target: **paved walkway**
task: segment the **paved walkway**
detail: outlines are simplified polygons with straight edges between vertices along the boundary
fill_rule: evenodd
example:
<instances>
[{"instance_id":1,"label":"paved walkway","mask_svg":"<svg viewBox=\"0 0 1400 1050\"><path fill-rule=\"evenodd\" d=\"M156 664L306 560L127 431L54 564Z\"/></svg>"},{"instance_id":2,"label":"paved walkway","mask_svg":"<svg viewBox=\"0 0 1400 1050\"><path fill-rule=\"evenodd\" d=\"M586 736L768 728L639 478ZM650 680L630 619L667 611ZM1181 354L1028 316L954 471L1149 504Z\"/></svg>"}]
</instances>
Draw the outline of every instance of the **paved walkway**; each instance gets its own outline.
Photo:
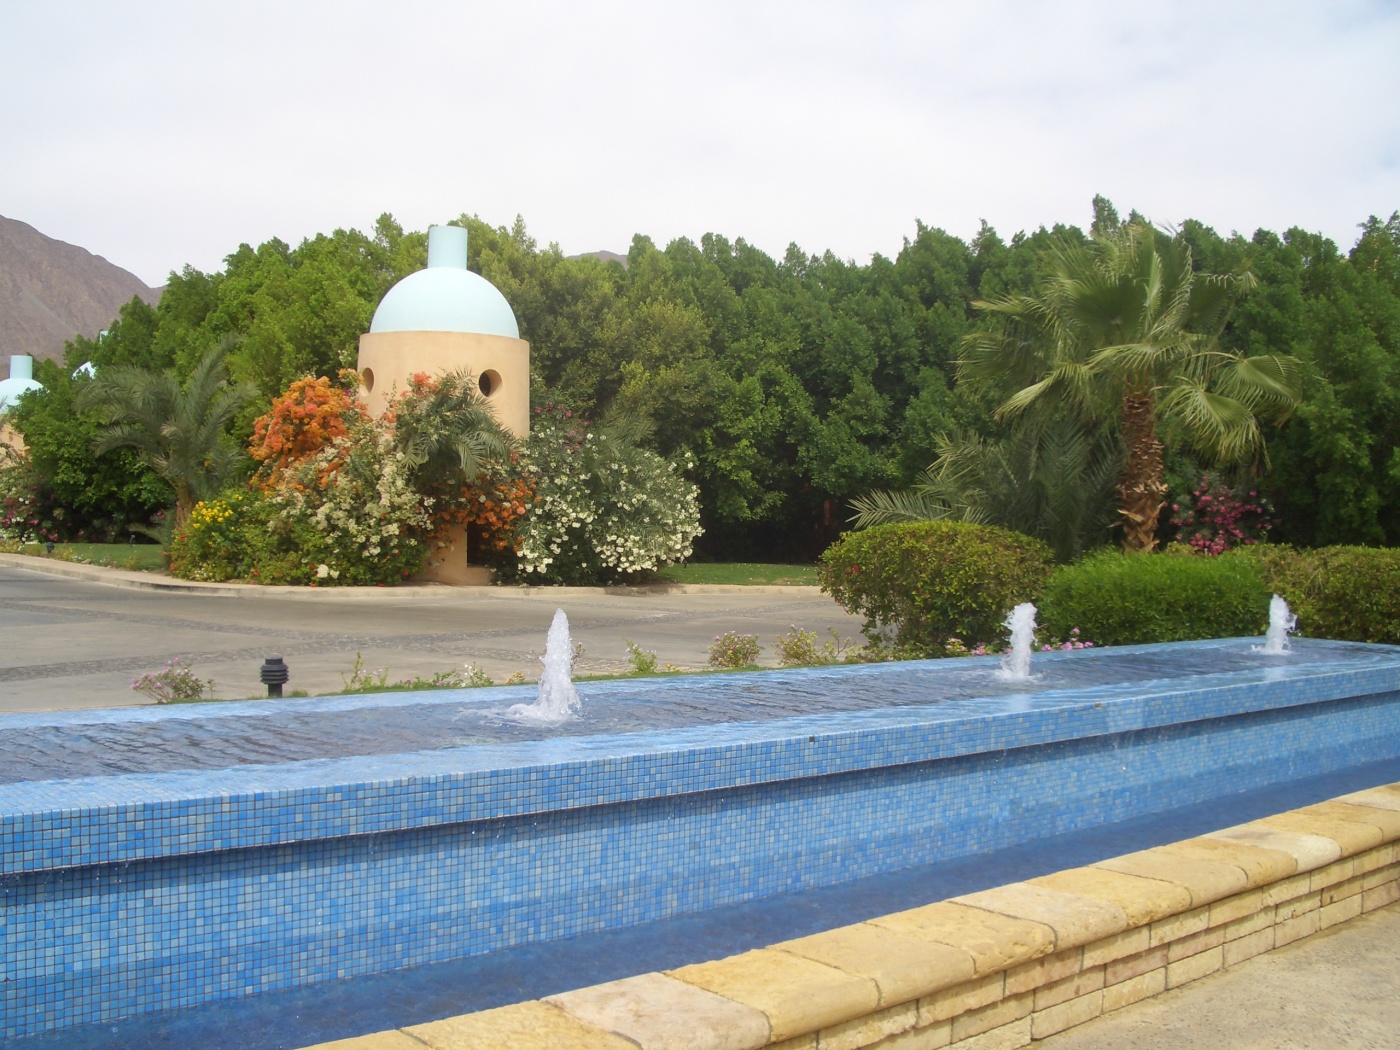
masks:
<instances>
[{"instance_id":1,"label":"paved walkway","mask_svg":"<svg viewBox=\"0 0 1400 1050\"><path fill-rule=\"evenodd\" d=\"M265 696L257 674L265 656L283 655L293 675L288 687L318 694L339 691L359 654L366 669L386 668L389 682L455 670L474 662L499 682L515 672L535 680L554 608L566 610L575 642L584 648L574 670L578 676L628 671L627 640L656 653L661 666L704 669L713 636L731 630L757 635L765 648L760 662L775 665L774 640L793 625L858 641L860 623L813 587L701 587L638 589L566 588L267 588L183 583L152 589L159 576L53 562L41 567L78 576L70 579L20 566L37 560L0 555L0 712L106 707L148 702L130 689L131 679L177 656L202 678L213 678L218 698Z\"/></svg>"},{"instance_id":2,"label":"paved walkway","mask_svg":"<svg viewBox=\"0 0 1400 1050\"><path fill-rule=\"evenodd\" d=\"M1392 905L1247 961L1242 964L1087 1023L1033 1045L1038 1050L1394 1050L1400 1046L1400 906Z\"/></svg>"}]
</instances>

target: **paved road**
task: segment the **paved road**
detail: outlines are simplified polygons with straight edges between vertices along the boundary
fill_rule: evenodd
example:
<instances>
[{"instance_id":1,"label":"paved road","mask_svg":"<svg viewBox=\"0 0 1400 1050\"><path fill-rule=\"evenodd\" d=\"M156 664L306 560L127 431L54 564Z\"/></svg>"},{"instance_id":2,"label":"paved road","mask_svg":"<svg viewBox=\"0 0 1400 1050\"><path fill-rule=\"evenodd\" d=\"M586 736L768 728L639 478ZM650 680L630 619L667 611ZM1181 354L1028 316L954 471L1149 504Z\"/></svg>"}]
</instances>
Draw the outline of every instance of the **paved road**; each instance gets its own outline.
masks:
<instances>
[{"instance_id":1,"label":"paved road","mask_svg":"<svg viewBox=\"0 0 1400 1050\"><path fill-rule=\"evenodd\" d=\"M628 670L626 640L656 653L660 662L691 670L706 667L708 646L716 634L729 630L758 635L765 648L761 663L775 664L773 640L793 626L859 640L859 623L814 588L729 588L701 593L631 593L598 589L418 588L323 590L245 588L237 596L220 587L193 593L117 587L86 579L60 578L0 563L0 712L120 706L147 702L129 689L132 678L178 656L202 678L213 678L220 699L266 695L257 675L264 656L283 655L292 671L292 687L318 694L339 691L359 652L366 668L386 668L391 681L478 665L499 682L515 671L534 681L554 608L564 608L583 654L574 667L578 676ZM89 576L128 581L133 574L87 568Z\"/></svg>"},{"instance_id":2,"label":"paved road","mask_svg":"<svg viewBox=\"0 0 1400 1050\"><path fill-rule=\"evenodd\" d=\"M1038 1050L1395 1050L1400 1047L1400 906L1392 905L1164 994L1094 1020L1033 1045Z\"/></svg>"}]
</instances>

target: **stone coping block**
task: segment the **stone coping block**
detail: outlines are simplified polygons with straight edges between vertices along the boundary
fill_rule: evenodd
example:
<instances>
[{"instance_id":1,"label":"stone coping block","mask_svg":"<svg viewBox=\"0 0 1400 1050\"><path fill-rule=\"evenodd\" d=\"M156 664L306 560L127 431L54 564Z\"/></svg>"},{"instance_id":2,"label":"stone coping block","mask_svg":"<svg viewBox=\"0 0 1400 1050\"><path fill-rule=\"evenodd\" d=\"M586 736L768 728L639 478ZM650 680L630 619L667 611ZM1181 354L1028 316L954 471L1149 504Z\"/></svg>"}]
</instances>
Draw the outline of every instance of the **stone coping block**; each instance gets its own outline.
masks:
<instances>
[{"instance_id":1,"label":"stone coping block","mask_svg":"<svg viewBox=\"0 0 1400 1050\"><path fill-rule=\"evenodd\" d=\"M770 1042L770 1027L767 1017L757 1009L664 974L650 973L549 997L544 1000L589 1025L628 1038L645 1050L757 1050Z\"/></svg>"},{"instance_id":2,"label":"stone coping block","mask_svg":"<svg viewBox=\"0 0 1400 1050\"><path fill-rule=\"evenodd\" d=\"M377 1033L319 1044L309 1050L424 1050L425 1044L420 1040L397 1030L389 1030Z\"/></svg>"},{"instance_id":3,"label":"stone coping block","mask_svg":"<svg viewBox=\"0 0 1400 1050\"><path fill-rule=\"evenodd\" d=\"M500 1047L515 1050L728 1050L908 1047L1018 1045L1193 980L1366 911L1400 901L1400 784L1392 784L1090 865L943 901L730 957L572 991L545 999L321 1045L310 1050L453 1050Z\"/></svg>"},{"instance_id":4,"label":"stone coping block","mask_svg":"<svg viewBox=\"0 0 1400 1050\"><path fill-rule=\"evenodd\" d=\"M1053 928L1043 923L1015 918L978 908L946 901L870 920L873 925L961 948L972 957L977 974L1000 971L1054 951L1055 935Z\"/></svg>"},{"instance_id":5,"label":"stone coping block","mask_svg":"<svg viewBox=\"0 0 1400 1050\"><path fill-rule=\"evenodd\" d=\"M1189 889L1166 880L1123 873L1097 865L1067 870L1030 880L1029 883L1110 902L1123 910L1130 926L1142 926L1193 907Z\"/></svg>"},{"instance_id":6,"label":"stone coping block","mask_svg":"<svg viewBox=\"0 0 1400 1050\"><path fill-rule=\"evenodd\" d=\"M557 1007L543 1002L527 1002L405 1028L404 1032L432 1050L483 1050L490 1047L515 1048L569 1047L573 1050L636 1050L636 1044L629 1040L580 1021Z\"/></svg>"},{"instance_id":7,"label":"stone coping block","mask_svg":"<svg viewBox=\"0 0 1400 1050\"><path fill-rule=\"evenodd\" d=\"M1393 785L1388 785L1340 796L1335 801L1357 806L1384 809L1400 812L1400 787Z\"/></svg>"},{"instance_id":8,"label":"stone coping block","mask_svg":"<svg viewBox=\"0 0 1400 1050\"><path fill-rule=\"evenodd\" d=\"M1380 844L1385 838L1379 827L1300 810L1290 812L1264 818L1259 822L1266 826L1329 838L1339 846L1341 856L1347 857Z\"/></svg>"},{"instance_id":9,"label":"stone coping block","mask_svg":"<svg viewBox=\"0 0 1400 1050\"><path fill-rule=\"evenodd\" d=\"M1390 841L1400 837L1400 799L1395 809L1379 806L1352 803L1344 800L1335 800L1302 808L1298 813L1349 823L1355 823L1373 827L1379 831L1383 841Z\"/></svg>"},{"instance_id":10,"label":"stone coping block","mask_svg":"<svg viewBox=\"0 0 1400 1050\"><path fill-rule=\"evenodd\" d=\"M1154 848L1099 862L1094 867L1161 881L1168 881L1190 892L1192 907L1198 907L1235 894L1249 888L1249 881L1243 869L1237 865L1210 859L1193 858Z\"/></svg>"},{"instance_id":11,"label":"stone coping block","mask_svg":"<svg viewBox=\"0 0 1400 1050\"><path fill-rule=\"evenodd\" d=\"M860 923L777 944L775 948L872 980L878 988L881 1006L907 1002L965 982L975 975L973 956L965 949L869 923Z\"/></svg>"},{"instance_id":12,"label":"stone coping block","mask_svg":"<svg viewBox=\"0 0 1400 1050\"><path fill-rule=\"evenodd\" d=\"M1255 822L1209 833L1202 838L1238 843L1280 851L1293 856L1298 874L1310 871L1332 863L1344 854L1337 841L1325 836L1288 830Z\"/></svg>"},{"instance_id":13,"label":"stone coping block","mask_svg":"<svg viewBox=\"0 0 1400 1050\"><path fill-rule=\"evenodd\" d=\"M760 949L717 961L695 964L670 971L668 975L764 1013L771 1029L771 1041L779 1041L846 1021L875 1011L879 1006L879 992L874 980L783 951Z\"/></svg>"},{"instance_id":14,"label":"stone coping block","mask_svg":"<svg viewBox=\"0 0 1400 1050\"><path fill-rule=\"evenodd\" d=\"M1089 943L1120 932L1129 927L1127 916L1122 908L1111 902L1041 886L1019 883L952 898L953 902L1049 926L1055 934L1054 950L1059 951Z\"/></svg>"},{"instance_id":15,"label":"stone coping block","mask_svg":"<svg viewBox=\"0 0 1400 1050\"><path fill-rule=\"evenodd\" d=\"M1296 859L1289 853L1239 842L1205 838L1197 838L1157 847L1161 855L1178 856L1191 859L1213 861L1234 865L1244 873L1248 888L1256 888L1296 874L1298 869Z\"/></svg>"}]
</instances>

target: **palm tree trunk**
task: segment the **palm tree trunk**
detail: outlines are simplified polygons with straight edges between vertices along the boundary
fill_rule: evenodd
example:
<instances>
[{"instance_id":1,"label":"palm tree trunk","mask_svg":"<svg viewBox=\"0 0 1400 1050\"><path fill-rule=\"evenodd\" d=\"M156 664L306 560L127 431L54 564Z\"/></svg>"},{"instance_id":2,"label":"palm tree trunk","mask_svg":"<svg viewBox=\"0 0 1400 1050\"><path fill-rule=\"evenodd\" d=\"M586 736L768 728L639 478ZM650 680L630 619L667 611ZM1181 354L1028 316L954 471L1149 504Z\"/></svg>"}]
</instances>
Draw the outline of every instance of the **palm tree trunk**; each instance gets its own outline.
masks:
<instances>
[{"instance_id":1,"label":"palm tree trunk","mask_svg":"<svg viewBox=\"0 0 1400 1050\"><path fill-rule=\"evenodd\" d=\"M183 477L177 479L174 484L177 499L174 514L174 526L177 530L184 525L197 502L194 498L192 490L187 480Z\"/></svg>"},{"instance_id":2,"label":"palm tree trunk","mask_svg":"<svg viewBox=\"0 0 1400 1050\"><path fill-rule=\"evenodd\" d=\"M1119 489L1124 535L1124 551L1148 553L1155 547L1158 518L1168 489L1163 480L1163 445L1157 435L1154 398L1149 391L1125 394L1122 404L1123 433L1127 444L1128 454Z\"/></svg>"}]
</instances>

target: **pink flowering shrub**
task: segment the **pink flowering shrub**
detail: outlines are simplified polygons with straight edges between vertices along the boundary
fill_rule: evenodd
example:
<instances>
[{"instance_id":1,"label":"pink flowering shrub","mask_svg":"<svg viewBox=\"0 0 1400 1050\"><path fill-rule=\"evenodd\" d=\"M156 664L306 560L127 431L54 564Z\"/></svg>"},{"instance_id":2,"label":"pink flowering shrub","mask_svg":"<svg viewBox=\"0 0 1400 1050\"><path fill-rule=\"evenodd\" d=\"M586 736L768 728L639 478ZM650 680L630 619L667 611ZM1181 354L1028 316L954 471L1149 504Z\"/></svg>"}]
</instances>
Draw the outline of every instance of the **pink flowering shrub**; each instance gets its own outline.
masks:
<instances>
[{"instance_id":1,"label":"pink flowering shrub","mask_svg":"<svg viewBox=\"0 0 1400 1050\"><path fill-rule=\"evenodd\" d=\"M709 666L719 669L737 669L755 665L762 648L756 635L741 634L732 630L716 637L709 648L708 654Z\"/></svg>"},{"instance_id":2,"label":"pink flowering shrub","mask_svg":"<svg viewBox=\"0 0 1400 1050\"><path fill-rule=\"evenodd\" d=\"M1199 553L1212 556L1221 554L1236 547L1252 545L1264 541L1273 525L1272 506L1254 490L1236 490L1225 484L1215 475L1205 474L1190 495L1173 503L1171 523L1179 529L1178 538Z\"/></svg>"},{"instance_id":3,"label":"pink flowering shrub","mask_svg":"<svg viewBox=\"0 0 1400 1050\"><path fill-rule=\"evenodd\" d=\"M213 698L214 680L200 680L190 667L181 663L180 658L170 659L161 671L146 673L132 680L131 689L143 693L159 704L202 699L207 689L209 699Z\"/></svg>"},{"instance_id":4,"label":"pink flowering shrub","mask_svg":"<svg viewBox=\"0 0 1400 1050\"><path fill-rule=\"evenodd\" d=\"M1009 645L981 643L971 648L967 647L959 638L949 638L944 647L944 655L950 657L1000 655L1011 652ZM1043 643L1036 648L1042 652L1081 650L1094 647L1094 642L1081 639L1079 627L1073 627L1067 638Z\"/></svg>"}]
</instances>

